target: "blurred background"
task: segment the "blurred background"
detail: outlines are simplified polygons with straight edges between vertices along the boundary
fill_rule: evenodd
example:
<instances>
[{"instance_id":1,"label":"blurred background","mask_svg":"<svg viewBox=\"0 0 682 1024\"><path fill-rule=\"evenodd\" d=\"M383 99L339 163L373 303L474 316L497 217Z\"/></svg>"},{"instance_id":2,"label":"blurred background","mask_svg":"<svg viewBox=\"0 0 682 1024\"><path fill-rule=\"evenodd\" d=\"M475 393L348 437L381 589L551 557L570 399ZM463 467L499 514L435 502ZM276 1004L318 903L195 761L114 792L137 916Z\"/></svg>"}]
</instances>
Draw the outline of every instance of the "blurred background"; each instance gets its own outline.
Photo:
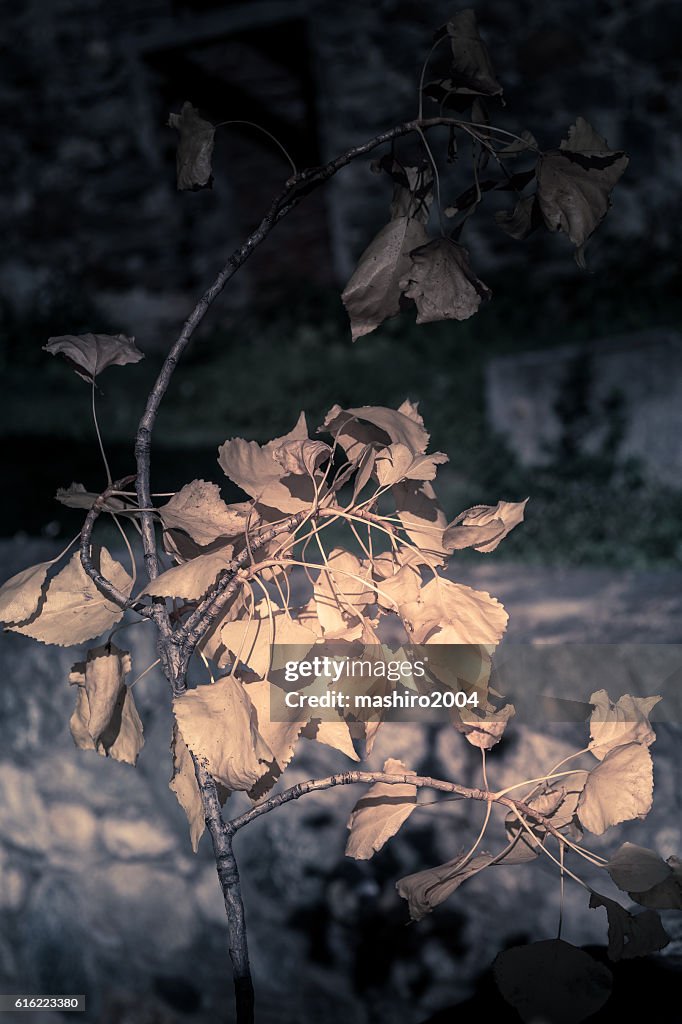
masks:
<instances>
[{"instance_id":1,"label":"blurred background","mask_svg":"<svg viewBox=\"0 0 682 1024\"><path fill-rule=\"evenodd\" d=\"M360 159L303 202L268 238L214 305L177 374L159 418L153 452L154 489L167 492L198 476L221 483L226 500L237 498L216 465L217 446L234 435L263 441L289 430L303 408L314 430L329 407L418 401L435 449L449 453L438 488L449 519L471 504L530 498L525 521L493 556L459 555L456 577L499 595L511 613L513 637L528 642L679 643L682 582L682 355L680 271L682 8L670 0L494 0L473 4L507 104L489 104L493 123L512 131L530 130L543 148L555 148L579 114L631 159L607 218L587 247L587 272L578 269L566 237L539 232L521 244L499 231L493 212L511 207L510 196L487 197L460 239L494 298L470 321L415 326L409 311L353 345L340 295L358 257L388 216L391 183ZM228 3L211 0L4 0L0 112L3 121L0 279L0 431L6 500L0 504L2 578L61 549L80 526L80 514L53 501L55 490L75 480L98 492L105 483L94 436L88 386L42 348L49 336L89 331L133 334L146 359L102 377L97 409L115 477L133 471L133 431L163 354L201 293L258 221L291 170L266 137L244 125L217 132L212 190L180 194L175 188L175 132L166 121L188 99L211 121L251 120L278 136L300 168L319 163L416 113L418 78L435 31L455 10L441 2L274 0ZM149 741L136 771L73 750L67 724L71 697L65 682L74 654L4 636L0 785L0 977L4 985L90 993L93 1022L214 1020L230 1001L219 894L207 848L192 861L180 812L166 786L167 718L159 707L162 682L149 676L138 685ZM519 934L546 938L555 928L556 896L538 899L532 865L515 884L472 882L471 913L457 903L410 928L392 885L398 875L451 856L453 827L426 821L369 867L344 863L342 823L355 795L347 792L261 823L243 860L264 1022L348 1021L418 1023L471 994L495 951ZM679 853L679 785L673 786L679 735L672 726L661 749L661 816L633 830L633 841ZM407 750L412 767L464 777L469 762L448 735L396 728L383 756ZM529 734L499 749L500 773L544 765L574 737ZM450 165L446 139L431 133L445 206L471 183L471 161L465 145ZM316 748L304 756L299 777L349 766L341 755ZM602 942L605 922L576 909L574 942ZM150 639L131 640L140 670L155 659ZM414 140L398 146L405 162L420 155Z\"/></svg>"}]
</instances>

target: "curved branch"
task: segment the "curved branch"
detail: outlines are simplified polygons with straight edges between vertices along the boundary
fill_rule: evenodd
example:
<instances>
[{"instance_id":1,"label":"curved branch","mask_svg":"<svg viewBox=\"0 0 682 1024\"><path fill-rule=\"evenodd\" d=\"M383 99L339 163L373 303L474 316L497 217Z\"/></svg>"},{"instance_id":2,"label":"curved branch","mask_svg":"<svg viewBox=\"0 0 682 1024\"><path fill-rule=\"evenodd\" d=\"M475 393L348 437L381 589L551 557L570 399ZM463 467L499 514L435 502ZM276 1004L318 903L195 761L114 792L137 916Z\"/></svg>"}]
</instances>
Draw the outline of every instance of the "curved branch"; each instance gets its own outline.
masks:
<instances>
[{"instance_id":1,"label":"curved branch","mask_svg":"<svg viewBox=\"0 0 682 1024\"><path fill-rule=\"evenodd\" d=\"M490 803L496 803L527 816L536 821L563 844L565 838L546 816L522 801L489 791L422 776L356 770L336 774L320 779L300 783L260 803L228 822L225 827L230 834L234 834L250 822L284 804L297 799L311 792L322 791L341 785L365 783L405 784L455 794L463 798Z\"/></svg>"}]
</instances>

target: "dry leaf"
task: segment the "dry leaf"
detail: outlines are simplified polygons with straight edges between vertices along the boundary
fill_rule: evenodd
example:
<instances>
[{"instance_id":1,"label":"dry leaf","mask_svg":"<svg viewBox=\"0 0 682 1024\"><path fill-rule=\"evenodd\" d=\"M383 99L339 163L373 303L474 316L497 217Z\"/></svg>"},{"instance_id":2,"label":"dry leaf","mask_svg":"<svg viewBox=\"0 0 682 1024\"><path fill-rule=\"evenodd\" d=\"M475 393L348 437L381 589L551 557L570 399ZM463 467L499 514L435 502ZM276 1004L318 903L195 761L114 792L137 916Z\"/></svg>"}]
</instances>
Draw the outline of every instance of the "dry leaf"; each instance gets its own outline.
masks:
<instances>
[{"instance_id":1,"label":"dry leaf","mask_svg":"<svg viewBox=\"0 0 682 1024\"><path fill-rule=\"evenodd\" d=\"M496 712L485 712L483 716L479 718L472 708L461 709L459 713L461 721L461 730L464 734L467 741L473 745L481 749L489 750L499 742L511 717L516 713L513 704L508 704Z\"/></svg>"},{"instance_id":2,"label":"dry leaf","mask_svg":"<svg viewBox=\"0 0 682 1024\"><path fill-rule=\"evenodd\" d=\"M19 623L28 619L36 612L43 592L43 585L53 561L47 561L22 570L3 584L0 588L0 621L8 623Z\"/></svg>"},{"instance_id":3,"label":"dry leaf","mask_svg":"<svg viewBox=\"0 0 682 1024\"><path fill-rule=\"evenodd\" d=\"M414 300L417 307L417 324L452 319L460 321L467 319L476 313L482 301L490 299L492 292L470 269L468 250L448 238L438 238L410 252L410 267L400 281L400 287L406 298Z\"/></svg>"},{"instance_id":4,"label":"dry leaf","mask_svg":"<svg viewBox=\"0 0 682 1024\"><path fill-rule=\"evenodd\" d=\"M329 458L331 454L330 446L320 441L306 439L285 441L272 450L273 457L286 473L313 475L321 463Z\"/></svg>"},{"instance_id":5,"label":"dry leaf","mask_svg":"<svg viewBox=\"0 0 682 1024\"><path fill-rule=\"evenodd\" d=\"M375 783L357 803L352 812L347 826L350 832L346 847L345 855L360 860L370 859L389 839L395 835L417 805L417 787L409 784L401 784ZM401 761L390 758L385 761L382 771L387 774L416 775L414 771L407 769Z\"/></svg>"},{"instance_id":6,"label":"dry leaf","mask_svg":"<svg viewBox=\"0 0 682 1024\"><path fill-rule=\"evenodd\" d=\"M408 900L411 920L418 921L446 899L466 880L489 866L493 859L489 853L481 853L464 863L461 856L447 863L406 876L395 884L400 896Z\"/></svg>"},{"instance_id":7,"label":"dry leaf","mask_svg":"<svg viewBox=\"0 0 682 1024\"><path fill-rule=\"evenodd\" d=\"M122 365L139 362L143 357L143 353L135 346L134 339L121 334L113 336L88 333L83 335L68 335L50 338L44 350L53 354L62 354L80 377L89 382L95 379L98 374L111 365Z\"/></svg>"},{"instance_id":8,"label":"dry leaf","mask_svg":"<svg viewBox=\"0 0 682 1024\"><path fill-rule=\"evenodd\" d=\"M659 915L653 910L647 910L633 916L616 902L592 891L589 903L591 909L602 907L606 908L608 919L608 957L613 961L649 955L662 949L669 943L670 939L663 927Z\"/></svg>"},{"instance_id":9,"label":"dry leaf","mask_svg":"<svg viewBox=\"0 0 682 1024\"><path fill-rule=\"evenodd\" d=\"M373 331L385 320L397 315L400 311L401 288L399 283L410 268L410 252L428 241L428 235L421 221L407 216L398 216L385 225L362 254L355 270L342 293L342 299L350 317L353 341Z\"/></svg>"},{"instance_id":10,"label":"dry leaf","mask_svg":"<svg viewBox=\"0 0 682 1024\"><path fill-rule=\"evenodd\" d=\"M311 630L291 617L287 611L272 606L272 618L268 613L268 603L264 599L255 607L253 616L249 619L236 619L225 624L220 633L220 639L225 648L225 652L217 661L221 667L238 658L240 662L248 666L254 674L262 678L268 676L271 666L272 644L285 645L295 645L300 647L300 657L315 644L317 637Z\"/></svg>"},{"instance_id":11,"label":"dry leaf","mask_svg":"<svg viewBox=\"0 0 682 1024\"><path fill-rule=\"evenodd\" d=\"M580 796L589 775L588 771L581 771L564 778L559 786L551 788L530 798L525 802L549 819L556 829L573 829L575 816ZM505 818L505 828L507 837L510 841L518 837L517 849L521 844L531 851L531 860L539 853L539 847L533 842L516 815L511 811ZM544 825L537 821L529 819L528 824L534 835L544 841L548 831ZM505 857L503 862L508 862Z\"/></svg>"},{"instance_id":12,"label":"dry leaf","mask_svg":"<svg viewBox=\"0 0 682 1024\"><path fill-rule=\"evenodd\" d=\"M651 808L653 796L653 766L648 748L638 743L631 743L611 750L590 773L580 798L577 813L582 825L596 835L600 835L613 825L636 818L643 819Z\"/></svg>"},{"instance_id":13,"label":"dry leaf","mask_svg":"<svg viewBox=\"0 0 682 1024\"><path fill-rule=\"evenodd\" d=\"M620 848L608 861L607 869L612 879L619 889L627 892L634 891L642 892L650 889L669 878L672 873L668 864L655 852L626 841Z\"/></svg>"},{"instance_id":14,"label":"dry leaf","mask_svg":"<svg viewBox=\"0 0 682 1024\"><path fill-rule=\"evenodd\" d=\"M39 605L37 614L22 624L8 626L11 630L31 637L41 642L65 646L71 646L99 636L122 618L124 611L104 597L82 567L79 554L75 553L65 568L50 580L46 589L44 602ZM121 564L113 559L106 548L100 548L100 569L103 575L125 594L129 595L133 581Z\"/></svg>"},{"instance_id":15,"label":"dry leaf","mask_svg":"<svg viewBox=\"0 0 682 1024\"><path fill-rule=\"evenodd\" d=\"M211 187L212 177L211 159L214 145L215 127L209 122L201 118L196 108L190 102L184 102L180 114L170 113L168 122L169 126L176 128L180 135L176 158L177 190L196 190L206 187Z\"/></svg>"},{"instance_id":16,"label":"dry leaf","mask_svg":"<svg viewBox=\"0 0 682 1024\"><path fill-rule=\"evenodd\" d=\"M482 644L498 644L506 628L508 616L502 605L487 593L438 577L431 580L420 589L418 600L401 606L400 613L412 640L417 643Z\"/></svg>"},{"instance_id":17,"label":"dry leaf","mask_svg":"<svg viewBox=\"0 0 682 1024\"><path fill-rule=\"evenodd\" d=\"M55 497L57 501L68 507L90 509L99 495L93 492L88 492L82 484L74 482L67 488L58 488ZM111 512L118 512L126 508L125 502L117 498L109 497L102 506L103 510Z\"/></svg>"},{"instance_id":18,"label":"dry leaf","mask_svg":"<svg viewBox=\"0 0 682 1024\"><path fill-rule=\"evenodd\" d=\"M624 695L614 704L610 699L606 690L593 692L589 703L595 706L590 718L590 741L589 748L592 754L600 760L616 747L635 742L649 746L655 741L655 733L649 721L649 714L662 697L656 696L641 698Z\"/></svg>"},{"instance_id":19,"label":"dry leaf","mask_svg":"<svg viewBox=\"0 0 682 1024\"><path fill-rule=\"evenodd\" d=\"M516 1010L524 1024L577 1024L596 1013L611 995L612 979L610 971L584 951L560 939L553 939L510 948L499 954L494 961L494 978L502 996Z\"/></svg>"},{"instance_id":20,"label":"dry leaf","mask_svg":"<svg viewBox=\"0 0 682 1024\"><path fill-rule=\"evenodd\" d=\"M157 509L166 529L176 528L183 530L199 545L207 545L222 537L235 537L243 533L246 520L246 514L244 506L240 504L233 508L229 507L220 497L220 489L216 484L202 480L194 480L179 491L164 505Z\"/></svg>"},{"instance_id":21,"label":"dry leaf","mask_svg":"<svg viewBox=\"0 0 682 1024\"><path fill-rule=\"evenodd\" d=\"M518 200L512 212L502 211L497 211L494 216L499 227L516 240L525 240L543 221L536 192L528 196Z\"/></svg>"},{"instance_id":22,"label":"dry leaf","mask_svg":"<svg viewBox=\"0 0 682 1024\"><path fill-rule=\"evenodd\" d=\"M219 464L227 476L247 493L264 505L287 514L293 514L309 507L314 498L314 486L307 473L293 473L286 469L274 458L274 452L281 449L283 444L290 441L309 441L305 416L302 412L292 431L261 446L255 442L249 442L239 438L226 441L219 449Z\"/></svg>"},{"instance_id":23,"label":"dry leaf","mask_svg":"<svg viewBox=\"0 0 682 1024\"><path fill-rule=\"evenodd\" d=\"M419 554L401 547L399 559L406 564L424 564L433 568L445 565L449 553L443 542L444 531L447 526L447 519L437 499L432 485L428 480L421 483L406 480L395 485L392 490L398 516L409 539L418 550Z\"/></svg>"},{"instance_id":24,"label":"dry leaf","mask_svg":"<svg viewBox=\"0 0 682 1024\"><path fill-rule=\"evenodd\" d=\"M501 95L504 90L496 78L488 52L479 34L475 12L470 7L459 12L447 22L446 31L451 40L452 58L452 88L455 93L491 96Z\"/></svg>"},{"instance_id":25,"label":"dry leaf","mask_svg":"<svg viewBox=\"0 0 682 1024\"><path fill-rule=\"evenodd\" d=\"M198 600L214 586L220 574L232 565L234 546L227 544L218 549L199 556L163 572L155 579L150 581L140 592L138 596L173 597L188 600Z\"/></svg>"},{"instance_id":26,"label":"dry leaf","mask_svg":"<svg viewBox=\"0 0 682 1024\"><path fill-rule=\"evenodd\" d=\"M338 634L354 623L358 613L375 602L376 598L374 590L371 584L370 567L362 563L356 555L335 547L327 557L325 567L321 567L314 588L314 598L318 618L326 634Z\"/></svg>"},{"instance_id":27,"label":"dry leaf","mask_svg":"<svg viewBox=\"0 0 682 1024\"><path fill-rule=\"evenodd\" d=\"M423 480L435 480L438 465L449 461L446 454L439 452L429 455L414 455L408 447L400 442L395 442L376 453L375 468L378 481L382 487L396 484L404 479Z\"/></svg>"},{"instance_id":28,"label":"dry leaf","mask_svg":"<svg viewBox=\"0 0 682 1024\"><path fill-rule=\"evenodd\" d=\"M464 511L449 524L443 536L443 545L451 552L471 547L480 552L487 553L494 551L507 534L523 521L525 508L528 498L521 502L511 502L501 501L495 506L478 505Z\"/></svg>"},{"instance_id":29,"label":"dry leaf","mask_svg":"<svg viewBox=\"0 0 682 1024\"><path fill-rule=\"evenodd\" d=\"M344 722L324 721L313 719L301 730L301 736L324 744L338 750L354 761L360 760L353 746L348 724Z\"/></svg>"},{"instance_id":30,"label":"dry leaf","mask_svg":"<svg viewBox=\"0 0 682 1024\"><path fill-rule=\"evenodd\" d=\"M319 432L327 431L337 440L350 462L357 463L364 454L368 444L384 447L392 443L399 443L407 447L414 456L424 453L428 445L429 435L423 426L423 420L414 418L406 413L403 409L395 410L383 407L368 406L344 409L335 404L329 411Z\"/></svg>"},{"instance_id":31,"label":"dry leaf","mask_svg":"<svg viewBox=\"0 0 682 1024\"><path fill-rule=\"evenodd\" d=\"M70 684L78 686L76 706L70 724L72 735L77 746L83 749L94 749L102 756L106 756L134 765L144 743L142 727L131 690L125 685L125 678L131 668L130 654L110 644L93 648L88 651L86 661L75 664L69 676Z\"/></svg>"},{"instance_id":32,"label":"dry leaf","mask_svg":"<svg viewBox=\"0 0 682 1024\"><path fill-rule=\"evenodd\" d=\"M242 684L234 677L225 677L210 685L201 685L174 700L173 708L179 728L188 748L205 766L214 779L228 789L235 791L249 791L268 769L268 765L273 761L273 753L258 731L255 710Z\"/></svg>"}]
</instances>

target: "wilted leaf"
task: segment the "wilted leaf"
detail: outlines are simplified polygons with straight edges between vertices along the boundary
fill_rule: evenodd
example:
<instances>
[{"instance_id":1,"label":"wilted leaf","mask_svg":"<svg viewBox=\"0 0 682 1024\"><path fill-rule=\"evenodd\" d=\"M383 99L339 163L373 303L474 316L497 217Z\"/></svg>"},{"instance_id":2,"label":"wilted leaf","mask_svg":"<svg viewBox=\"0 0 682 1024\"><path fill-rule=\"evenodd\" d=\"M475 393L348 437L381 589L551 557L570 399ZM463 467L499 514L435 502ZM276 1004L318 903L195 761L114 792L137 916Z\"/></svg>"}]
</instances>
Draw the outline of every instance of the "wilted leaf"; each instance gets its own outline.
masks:
<instances>
[{"instance_id":1,"label":"wilted leaf","mask_svg":"<svg viewBox=\"0 0 682 1024\"><path fill-rule=\"evenodd\" d=\"M589 903L591 909L602 907L606 908L608 919L608 956L613 961L649 955L662 949L669 943L670 939L663 927L659 915L653 910L647 910L633 916L616 902L592 891Z\"/></svg>"},{"instance_id":2,"label":"wilted leaf","mask_svg":"<svg viewBox=\"0 0 682 1024\"><path fill-rule=\"evenodd\" d=\"M451 91L459 94L492 96L501 95L504 90L496 78L488 52L479 34L475 12L470 7L457 13L439 34L447 33L451 40L452 56L452 76Z\"/></svg>"},{"instance_id":3,"label":"wilted leaf","mask_svg":"<svg viewBox=\"0 0 682 1024\"><path fill-rule=\"evenodd\" d=\"M243 507L239 505L236 510L227 506L220 496L220 489L216 484L202 480L195 480L183 487L164 505L157 510L166 529L176 528L184 530L198 545L208 545L220 537L235 537L243 532L246 519Z\"/></svg>"},{"instance_id":4,"label":"wilted leaf","mask_svg":"<svg viewBox=\"0 0 682 1024\"><path fill-rule=\"evenodd\" d=\"M176 722L174 723L171 747L173 774L168 786L174 793L188 820L192 850L197 853L199 842L205 830L205 814L191 756Z\"/></svg>"},{"instance_id":5,"label":"wilted leaf","mask_svg":"<svg viewBox=\"0 0 682 1024\"><path fill-rule=\"evenodd\" d=\"M67 488L58 488L55 497L57 501L68 507L90 509L99 495L93 492L88 492L82 484L74 482ZM108 497L102 506L105 511L118 512L126 508L125 502L118 498Z\"/></svg>"},{"instance_id":6,"label":"wilted leaf","mask_svg":"<svg viewBox=\"0 0 682 1024\"><path fill-rule=\"evenodd\" d=\"M165 571L145 586L138 596L173 597L188 600L198 600L214 586L219 575L231 565L234 548L232 544L227 544L216 550L199 556Z\"/></svg>"},{"instance_id":7,"label":"wilted leaf","mask_svg":"<svg viewBox=\"0 0 682 1024\"><path fill-rule=\"evenodd\" d=\"M430 166L417 167L413 166L403 166L393 158L391 164L391 175L394 181L394 192L391 207L391 218L396 219L402 217L412 218L420 221L424 224L428 223L433 197L433 173Z\"/></svg>"},{"instance_id":8,"label":"wilted leaf","mask_svg":"<svg viewBox=\"0 0 682 1024\"><path fill-rule=\"evenodd\" d=\"M111 365L122 365L139 362L143 357L143 353L135 346L134 339L121 334L113 336L88 333L83 335L69 335L50 338L44 350L53 354L62 354L80 377L87 381L92 381L98 374Z\"/></svg>"},{"instance_id":9,"label":"wilted leaf","mask_svg":"<svg viewBox=\"0 0 682 1024\"><path fill-rule=\"evenodd\" d=\"M284 441L272 451L275 461L283 468L286 473L313 475L320 463L327 460L331 454L331 449L329 445L319 441L306 439Z\"/></svg>"},{"instance_id":10,"label":"wilted leaf","mask_svg":"<svg viewBox=\"0 0 682 1024\"><path fill-rule=\"evenodd\" d=\"M301 732L302 737L319 742L337 749L356 762L360 760L354 748L348 725L345 721L323 721L314 719L305 725Z\"/></svg>"},{"instance_id":11,"label":"wilted leaf","mask_svg":"<svg viewBox=\"0 0 682 1024\"><path fill-rule=\"evenodd\" d=\"M538 161L537 172L538 187L537 192L538 203L546 224L550 230L565 232L578 249L580 263L582 248L608 211L611 192L627 167L629 160L623 152L610 151L603 139L595 133L587 122L580 118L569 130L569 137L560 144L560 148L543 154Z\"/></svg>"},{"instance_id":12,"label":"wilted leaf","mask_svg":"<svg viewBox=\"0 0 682 1024\"><path fill-rule=\"evenodd\" d=\"M506 628L508 616L502 605L488 594L442 578L433 578L420 589L418 601L401 606L400 612L413 642L420 643L474 644L495 644L499 642Z\"/></svg>"},{"instance_id":13,"label":"wilted leaf","mask_svg":"<svg viewBox=\"0 0 682 1024\"><path fill-rule=\"evenodd\" d=\"M45 598L31 618L22 624L12 624L7 628L45 643L67 646L78 644L98 636L122 618L123 611L102 595L81 565L79 554L75 553L65 568L50 580L45 591ZM100 554L100 569L103 575L127 596L131 592L132 580L121 564L113 559L106 548L102 548Z\"/></svg>"},{"instance_id":14,"label":"wilted leaf","mask_svg":"<svg viewBox=\"0 0 682 1024\"><path fill-rule=\"evenodd\" d=\"M263 445L238 438L226 441L219 449L218 462L227 476L247 493L264 505L287 514L292 514L309 507L314 497L312 481L304 471L293 473L275 459L274 452L290 441L309 441L305 416L302 412L292 431Z\"/></svg>"},{"instance_id":15,"label":"wilted leaf","mask_svg":"<svg viewBox=\"0 0 682 1024\"><path fill-rule=\"evenodd\" d=\"M363 609L377 600L371 583L370 568L350 552L338 548L332 550L327 557L326 567L321 567L314 588L314 597L318 618L326 634L337 634L346 629Z\"/></svg>"},{"instance_id":16,"label":"wilted leaf","mask_svg":"<svg viewBox=\"0 0 682 1024\"><path fill-rule=\"evenodd\" d=\"M381 486L390 486L396 484L405 479L418 480L434 480L437 472L437 466L449 461L446 454L439 452L428 455L413 455L408 446L396 441L376 454L375 469L378 481Z\"/></svg>"},{"instance_id":17,"label":"wilted leaf","mask_svg":"<svg viewBox=\"0 0 682 1024\"><path fill-rule=\"evenodd\" d=\"M525 508L528 498L521 502L511 502L501 501L495 506L478 505L463 512L450 523L443 536L443 544L449 551L453 551L471 547L480 552L488 553L494 551L505 536L516 526L523 521Z\"/></svg>"},{"instance_id":18,"label":"wilted leaf","mask_svg":"<svg viewBox=\"0 0 682 1024\"><path fill-rule=\"evenodd\" d=\"M494 975L496 983L505 1000L514 1007L525 1024L577 1024L598 1011L611 994L612 978L610 971L584 951L560 939L553 939L515 947L498 954L494 963Z\"/></svg>"},{"instance_id":19,"label":"wilted leaf","mask_svg":"<svg viewBox=\"0 0 682 1024\"><path fill-rule=\"evenodd\" d=\"M255 710L242 684L233 677L225 677L210 685L201 685L174 700L173 708L179 728L189 750L202 761L213 778L227 788L236 791L248 791L268 769L268 765L273 761L273 753L257 729Z\"/></svg>"},{"instance_id":20,"label":"wilted leaf","mask_svg":"<svg viewBox=\"0 0 682 1024\"><path fill-rule=\"evenodd\" d=\"M416 921L422 918L451 895L462 883L491 864L493 857L487 853L480 853L464 864L462 856L439 866L421 871L403 878L395 884L400 896L408 900L411 919Z\"/></svg>"},{"instance_id":21,"label":"wilted leaf","mask_svg":"<svg viewBox=\"0 0 682 1024\"><path fill-rule=\"evenodd\" d=\"M543 223L536 193L519 199L511 213L504 211L496 211L495 219L500 228L512 237L518 240L524 240Z\"/></svg>"},{"instance_id":22,"label":"wilted leaf","mask_svg":"<svg viewBox=\"0 0 682 1024\"><path fill-rule=\"evenodd\" d=\"M407 216L398 216L385 225L362 254L355 270L342 293L342 299L350 317L353 341L375 330L385 320L400 313L401 287L399 283L410 268L410 252L428 241L428 235L421 221Z\"/></svg>"},{"instance_id":23,"label":"wilted leaf","mask_svg":"<svg viewBox=\"0 0 682 1024\"><path fill-rule=\"evenodd\" d=\"M53 562L47 561L25 569L8 580L0 588L0 621L8 623L18 623L29 619L36 611L40 602L47 574Z\"/></svg>"},{"instance_id":24,"label":"wilted leaf","mask_svg":"<svg viewBox=\"0 0 682 1024\"><path fill-rule=\"evenodd\" d=\"M407 414L403 405L399 410L382 407L367 406L344 409L335 404L329 411L319 432L328 431L336 440L345 453L350 462L356 463L363 456L368 444L384 447L392 443L398 443L408 448L414 456L424 453L429 443L429 434L424 428L421 417L416 418Z\"/></svg>"},{"instance_id":25,"label":"wilted leaf","mask_svg":"<svg viewBox=\"0 0 682 1024\"><path fill-rule=\"evenodd\" d=\"M271 692L274 685L267 679L245 684L246 691L256 712L256 724L259 732L272 752L274 761L278 770L277 775L281 774L291 761L302 729L306 723L307 719L291 722L273 722L270 717L271 707Z\"/></svg>"},{"instance_id":26,"label":"wilted leaf","mask_svg":"<svg viewBox=\"0 0 682 1024\"><path fill-rule=\"evenodd\" d=\"M510 719L515 713L514 705L508 704L498 711L486 712L480 717L476 715L474 709L468 708L460 711L461 729L469 743L481 749L489 750L500 741Z\"/></svg>"},{"instance_id":27,"label":"wilted leaf","mask_svg":"<svg viewBox=\"0 0 682 1024\"><path fill-rule=\"evenodd\" d=\"M463 321L476 313L482 301L490 299L492 292L471 270L468 251L457 243L448 238L439 238L411 251L409 270L401 277L400 287L406 298L413 299L417 307L417 324L452 319Z\"/></svg>"},{"instance_id":28,"label":"wilted leaf","mask_svg":"<svg viewBox=\"0 0 682 1024\"><path fill-rule=\"evenodd\" d=\"M668 877L651 888L641 892L631 891L629 894L634 901L646 907L654 909L671 909L682 910L682 861L673 855L665 861L669 869Z\"/></svg>"},{"instance_id":29,"label":"wilted leaf","mask_svg":"<svg viewBox=\"0 0 682 1024\"><path fill-rule=\"evenodd\" d=\"M110 644L89 649L86 661L74 665L69 676L70 684L78 686L76 707L70 722L71 732L77 746L83 749L94 749L102 756L107 756L134 765L144 743L142 727L131 690L125 685L125 677L132 667L129 653Z\"/></svg>"},{"instance_id":30,"label":"wilted leaf","mask_svg":"<svg viewBox=\"0 0 682 1024\"><path fill-rule=\"evenodd\" d=\"M650 889L669 878L672 872L668 865L655 851L627 842L608 860L607 869L612 879L619 889L629 892L634 890L640 892Z\"/></svg>"},{"instance_id":31,"label":"wilted leaf","mask_svg":"<svg viewBox=\"0 0 682 1024\"><path fill-rule=\"evenodd\" d=\"M447 525L447 519L436 497L434 488L429 481L419 482L406 480L394 485L392 491L398 516L410 541L418 550L420 554L402 549L399 557L401 561L427 565L433 568L445 565L449 553L443 543L443 535Z\"/></svg>"},{"instance_id":32,"label":"wilted leaf","mask_svg":"<svg viewBox=\"0 0 682 1024\"><path fill-rule=\"evenodd\" d=\"M616 747L635 742L649 746L655 741L656 736L648 718L652 710L663 697L657 696L641 698L624 695L614 704L610 699L606 690L593 692L589 703L595 706L590 718L590 750L600 761Z\"/></svg>"},{"instance_id":33,"label":"wilted leaf","mask_svg":"<svg viewBox=\"0 0 682 1024\"><path fill-rule=\"evenodd\" d=\"M347 856L360 860L370 859L390 838L394 836L413 811L417 805L417 787L409 784L399 784L375 783L357 803L352 812L347 826L350 832L345 852ZM401 761L390 758L385 762L382 771L387 774L398 774L417 775L414 771L407 769Z\"/></svg>"},{"instance_id":34,"label":"wilted leaf","mask_svg":"<svg viewBox=\"0 0 682 1024\"><path fill-rule=\"evenodd\" d=\"M285 611L273 606L272 619L269 615L267 602L263 600L255 607L253 616L249 619L237 619L224 624L219 637L227 652L219 659L218 663L221 667L237 657L261 678L268 676L271 665L271 644L288 645L298 645L307 650L315 644L317 638L314 632L294 619Z\"/></svg>"},{"instance_id":35,"label":"wilted leaf","mask_svg":"<svg viewBox=\"0 0 682 1024\"><path fill-rule=\"evenodd\" d=\"M653 795L653 764L648 748L638 743L631 743L611 750L590 773L578 804L578 817L583 826L595 834L600 835L610 827L623 821L645 817L651 808Z\"/></svg>"},{"instance_id":36,"label":"wilted leaf","mask_svg":"<svg viewBox=\"0 0 682 1024\"><path fill-rule=\"evenodd\" d=\"M527 804L549 819L555 828L569 830L574 828L574 821L579 799L589 774L586 770L564 777L561 784L527 799ZM529 859L533 859L539 851L538 845L533 843L527 831L514 813L510 812L505 819L505 830L509 840L518 839L515 849L525 847L530 853ZM533 819L528 819L528 825L534 835L543 842L547 835L547 829L542 823ZM500 863L509 862L504 857Z\"/></svg>"},{"instance_id":37,"label":"wilted leaf","mask_svg":"<svg viewBox=\"0 0 682 1024\"><path fill-rule=\"evenodd\" d=\"M176 128L180 135L176 158L177 190L196 190L206 187L211 187L212 177L211 159L214 145L215 127L209 122L201 118L196 108L190 102L184 102L180 114L170 113L168 122L169 126Z\"/></svg>"}]
</instances>

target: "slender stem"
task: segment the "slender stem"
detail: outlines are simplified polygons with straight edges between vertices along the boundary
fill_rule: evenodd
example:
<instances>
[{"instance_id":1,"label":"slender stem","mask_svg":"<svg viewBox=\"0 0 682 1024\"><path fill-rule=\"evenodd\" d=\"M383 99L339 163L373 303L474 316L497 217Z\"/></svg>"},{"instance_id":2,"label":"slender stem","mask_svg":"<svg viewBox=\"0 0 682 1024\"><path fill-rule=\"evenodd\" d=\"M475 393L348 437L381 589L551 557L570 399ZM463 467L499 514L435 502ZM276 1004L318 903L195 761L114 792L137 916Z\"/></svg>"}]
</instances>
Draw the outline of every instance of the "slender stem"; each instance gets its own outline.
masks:
<instances>
[{"instance_id":1,"label":"slender stem","mask_svg":"<svg viewBox=\"0 0 682 1024\"><path fill-rule=\"evenodd\" d=\"M104 465L106 474L108 487L112 486L112 478L101 435L99 427L96 408L95 380L93 376L91 391L91 403L92 415L100 451Z\"/></svg>"},{"instance_id":2,"label":"slender stem","mask_svg":"<svg viewBox=\"0 0 682 1024\"><path fill-rule=\"evenodd\" d=\"M229 952L233 970L237 1024L254 1024L254 992L250 969L246 928L239 873L232 845L232 832L223 821L216 783L204 764L192 754L196 778L204 808L206 825L212 841L218 876L222 891L227 915Z\"/></svg>"},{"instance_id":3,"label":"slender stem","mask_svg":"<svg viewBox=\"0 0 682 1024\"><path fill-rule=\"evenodd\" d=\"M266 135L280 150L291 167L294 175L298 174L296 165L288 152L282 143L270 132L262 126L252 121L239 119L241 120L228 120L215 125L216 129L221 127L233 125L246 125L256 129Z\"/></svg>"}]
</instances>

